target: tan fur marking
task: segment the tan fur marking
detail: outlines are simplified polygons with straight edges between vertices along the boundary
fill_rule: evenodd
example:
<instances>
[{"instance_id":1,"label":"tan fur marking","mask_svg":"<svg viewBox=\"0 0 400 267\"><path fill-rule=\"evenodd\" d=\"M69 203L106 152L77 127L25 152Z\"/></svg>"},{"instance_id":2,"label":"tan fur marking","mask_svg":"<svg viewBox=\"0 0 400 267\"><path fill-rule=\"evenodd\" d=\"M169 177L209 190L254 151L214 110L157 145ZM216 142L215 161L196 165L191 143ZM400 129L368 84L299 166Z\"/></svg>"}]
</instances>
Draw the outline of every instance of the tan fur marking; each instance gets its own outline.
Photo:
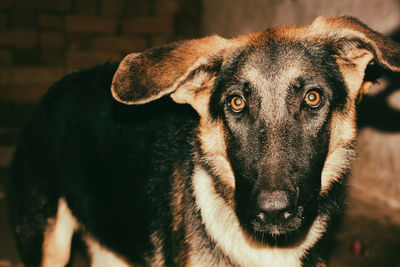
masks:
<instances>
[{"instance_id":1,"label":"tan fur marking","mask_svg":"<svg viewBox=\"0 0 400 267\"><path fill-rule=\"evenodd\" d=\"M332 183L339 180L342 176L345 169L349 167L351 163L348 158L349 152L348 150L342 147L339 147L327 157L324 166L321 176L321 190L320 194L324 194L329 190ZM352 153L351 156L355 156Z\"/></svg>"},{"instance_id":2,"label":"tan fur marking","mask_svg":"<svg viewBox=\"0 0 400 267\"><path fill-rule=\"evenodd\" d=\"M90 236L86 236L85 241L87 245L89 254L91 259L91 267L132 267L132 265L128 264L123 258L102 245L96 240Z\"/></svg>"},{"instance_id":3,"label":"tan fur marking","mask_svg":"<svg viewBox=\"0 0 400 267\"><path fill-rule=\"evenodd\" d=\"M362 89L365 70L368 64L372 59L372 55L364 50L360 50L351 52L347 59L338 58L337 61L347 87L349 90L349 99L345 107L344 113L334 113L332 116L331 136L328 154L321 176L321 194L322 194L328 191L332 183L341 178L344 170L351 164L348 157L353 155L349 155L349 151L344 147L356 138L356 110L355 103ZM348 59L352 63L350 65Z\"/></svg>"},{"instance_id":4,"label":"tan fur marking","mask_svg":"<svg viewBox=\"0 0 400 267\"><path fill-rule=\"evenodd\" d=\"M215 77L211 77L207 72L201 71L191 80L187 82L182 85L173 93L169 96L177 103L182 104L186 103L191 105L196 111L200 116L206 116L208 119L208 103L210 98L211 90L215 80Z\"/></svg>"},{"instance_id":5,"label":"tan fur marking","mask_svg":"<svg viewBox=\"0 0 400 267\"><path fill-rule=\"evenodd\" d=\"M347 17L328 17L320 16L315 19L312 24L308 26L309 30L309 35L342 38L345 37L356 37L361 39L373 47L378 59L382 63L387 67L395 71L400 71L400 66L396 66L389 63L383 56L383 52L389 53L394 56L398 55L399 51L398 47L395 51L394 44L390 40L386 39L378 33L373 31L365 26L355 22L353 18ZM385 50L386 46L390 51ZM370 51L367 52L372 55ZM389 46L393 45L393 47Z\"/></svg>"},{"instance_id":6,"label":"tan fur marking","mask_svg":"<svg viewBox=\"0 0 400 267\"><path fill-rule=\"evenodd\" d=\"M346 85L349 90L349 99L345 107L344 113L335 113L332 115L331 138L329 148L328 156L323 169L321 180L321 194L322 194L328 191L332 183L342 177L342 172L351 164L348 157L353 155L349 155L349 151L344 147L356 138L356 110L355 103L363 89L364 84L363 81L367 65L373 58L372 54L368 51L354 48L352 51L347 51L345 55L337 58L337 62L344 79ZM341 34L350 34L345 30L341 30ZM368 81L366 86L370 85Z\"/></svg>"},{"instance_id":7,"label":"tan fur marking","mask_svg":"<svg viewBox=\"0 0 400 267\"><path fill-rule=\"evenodd\" d=\"M221 197L216 193L212 183L212 178L200 167L196 167L193 178L194 190L197 204L200 210L203 222L212 239L216 242L219 248L239 265L244 266L301 266L301 258L307 250L313 246L319 239L325 230L326 224L326 218L320 216L316 219L311 227L307 236L298 246L290 248L281 248L266 246L254 241L246 234L240 225L233 209L227 205ZM210 258L203 255L198 255L190 261L196 262L195 266L203 266L212 263ZM199 262L204 259L207 262Z\"/></svg>"},{"instance_id":8,"label":"tan fur marking","mask_svg":"<svg viewBox=\"0 0 400 267\"><path fill-rule=\"evenodd\" d=\"M151 234L150 239L154 247L153 254L150 260L150 265L153 266L165 266L165 262L163 250L163 245L161 240L160 240L158 232L155 232Z\"/></svg>"},{"instance_id":9,"label":"tan fur marking","mask_svg":"<svg viewBox=\"0 0 400 267\"><path fill-rule=\"evenodd\" d=\"M185 229L184 220L184 192L183 178L176 169L175 170L173 176L174 181L172 185L172 190L171 205L172 221L171 225L172 231L172 239L174 243L174 249L177 248L178 254L174 260L175 266L185 266L187 259L187 244L184 238L184 227Z\"/></svg>"},{"instance_id":10,"label":"tan fur marking","mask_svg":"<svg viewBox=\"0 0 400 267\"><path fill-rule=\"evenodd\" d=\"M215 77L210 77L206 72L201 72L189 83L184 85L171 94L171 98L178 103L188 103L195 109L200 116L199 137L201 144L202 151L205 153L205 158L209 158L209 162L215 172L225 184L233 188L235 187L235 182L233 172L226 153L226 147L222 122L215 122L211 120L208 108L212 89L215 81Z\"/></svg>"},{"instance_id":11,"label":"tan fur marking","mask_svg":"<svg viewBox=\"0 0 400 267\"><path fill-rule=\"evenodd\" d=\"M350 99L356 99L362 87L364 77L366 68L368 64L373 58L371 54L363 54L363 56L354 61L350 61L354 64L350 65L349 66L348 62L341 59L337 59L338 65L346 84L350 91Z\"/></svg>"},{"instance_id":12,"label":"tan fur marking","mask_svg":"<svg viewBox=\"0 0 400 267\"><path fill-rule=\"evenodd\" d=\"M373 82L369 81L367 81L363 83L359 91L359 93L357 97L357 103L360 103L362 100L364 95L366 95L369 91L369 90L373 84Z\"/></svg>"},{"instance_id":13,"label":"tan fur marking","mask_svg":"<svg viewBox=\"0 0 400 267\"><path fill-rule=\"evenodd\" d=\"M208 120L201 118L200 126L198 135L201 142L202 149L205 154L205 158L209 160L209 164L213 166L213 170L217 176L219 176L223 183L231 188L235 188L235 180L232 168L228 159L226 152L226 147L224 135L222 122L212 122Z\"/></svg>"},{"instance_id":14,"label":"tan fur marking","mask_svg":"<svg viewBox=\"0 0 400 267\"><path fill-rule=\"evenodd\" d=\"M257 69L250 65L250 66L247 67L243 69L243 76L247 78L251 83L255 85L255 88L262 88L264 89L266 84L268 84L268 82L267 80Z\"/></svg>"},{"instance_id":15,"label":"tan fur marking","mask_svg":"<svg viewBox=\"0 0 400 267\"><path fill-rule=\"evenodd\" d=\"M322 194L329 190L331 184L341 178L344 170L350 166L349 156L353 158L354 154L345 147L349 144L356 138L355 105L355 98L351 97L345 108L348 111L343 114L337 112L332 114L330 141L328 154L321 176L321 194Z\"/></svg>"},{"instance_id":16,"label":"tan fur marking","mask_svg":"<svg viewBox=\"0 0 400 267\"><path fill-rule=\"evenodd\" d=\"M260 88L261 90L265 90L265 88L268 83L267 79L265 77L262 73L260 73L258 69L250 65L243 69L243 71L242 75L245 77L255 85L255 88ZM285 85L288 84L288 81L293 81L297 78L301 76L303 74L302 67L299 63L294 66L288 66L285 70L285 71L280 73L279 82ZM295 62L291 63L295 65Z\"/></svg>"},{"instance_id":17,"label":"tan fur marking","mask_svg":"<svg viewBox=\"0 0 400 267\"><path fill-rule=\"evenodd\" d=\"M171 189L172 195L171 203L172 223L172 230L177 232L182 225L183 221L183 197L184 199L182 181L179 181L182 179L178 171L176 169L172 175L173 179L172 190Z\"/></svg>"},{"instance_id":18,"label":"tan fur marking","mask_svg":"<svg viewBox=\"0 0 400 267\"><path fill-rule=\"evenodd\" d=\"M68 263L70 256L70 250L73 233L77 230L79 225L76 219L72 214L65 200L61 198L59 201L57 213L56 218L51 220L48 226L45 231L44 236L43 250L42 267L51 267L64 266Z\"/></svg>"}]
</instances>

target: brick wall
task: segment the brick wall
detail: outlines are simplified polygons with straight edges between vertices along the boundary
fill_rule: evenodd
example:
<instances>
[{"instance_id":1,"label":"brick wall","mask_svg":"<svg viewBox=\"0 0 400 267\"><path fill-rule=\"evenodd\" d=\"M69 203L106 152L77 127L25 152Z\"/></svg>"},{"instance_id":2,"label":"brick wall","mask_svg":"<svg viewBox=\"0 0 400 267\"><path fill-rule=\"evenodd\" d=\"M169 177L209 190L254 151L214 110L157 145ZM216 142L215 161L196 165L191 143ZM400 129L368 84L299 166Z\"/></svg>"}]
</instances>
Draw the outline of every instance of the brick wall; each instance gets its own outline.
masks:
<instances>
[{"instance_id":1,"label":"brick wall","mask_svg":"<svg viewBox=\"0 0 400 267\"><path fill-rule=\"evenodd\" d=\"M175 40L197 37L199 32L200 1L180 0L0 0L0 101L23 102L36 102L52 83L67 73L108 61L120 60L128 52L139 51Z\"/></svg>"}]
</instances>

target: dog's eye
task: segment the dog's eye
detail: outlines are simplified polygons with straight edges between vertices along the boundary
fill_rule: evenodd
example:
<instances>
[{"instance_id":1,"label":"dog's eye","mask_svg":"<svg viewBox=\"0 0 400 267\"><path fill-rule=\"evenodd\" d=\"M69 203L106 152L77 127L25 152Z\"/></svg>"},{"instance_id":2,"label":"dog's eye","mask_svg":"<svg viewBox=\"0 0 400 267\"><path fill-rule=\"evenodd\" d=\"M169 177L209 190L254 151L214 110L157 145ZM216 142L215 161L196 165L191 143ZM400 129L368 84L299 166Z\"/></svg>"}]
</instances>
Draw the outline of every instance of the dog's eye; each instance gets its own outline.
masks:
<instances>
[{"instance_id":1,"label":"dog's eye","mask_svg":"<svg viewBox=\"0 0 400 267\"><path fill-rule=\"evenodd\" d=\"M244 109L245 105L245 102L242 97L238 96L235 96L231 98L230 103L230 107L235 113L239 113L240 112Z\"/></svg>"},{"instance_id":2,"label":"dog's eye","mask_svg":"<svg viewBox=\"0 0 400 267\"><path fill-rule=\"evenodd\" d=\"M311 90L305 95L305 99L304 99L307 105L312 108L316 108L320 105L321 101L321 97L320 93L319 93L315 90Z\"/></svg>"}]
</instances>

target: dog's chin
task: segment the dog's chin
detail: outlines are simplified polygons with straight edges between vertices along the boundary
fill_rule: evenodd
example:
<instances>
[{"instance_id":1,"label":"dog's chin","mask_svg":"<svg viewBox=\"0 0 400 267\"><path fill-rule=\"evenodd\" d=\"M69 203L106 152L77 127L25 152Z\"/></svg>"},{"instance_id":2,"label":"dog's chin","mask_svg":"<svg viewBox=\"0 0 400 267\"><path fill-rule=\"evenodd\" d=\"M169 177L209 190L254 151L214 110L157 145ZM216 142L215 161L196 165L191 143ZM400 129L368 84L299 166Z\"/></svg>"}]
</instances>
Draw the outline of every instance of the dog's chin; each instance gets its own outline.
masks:
<instances>
[{"instance_id":1,"label":"dog's chin","mask_svg":"<svg viewBox=\"0 0 400 267\"><path fill-rule=\"evenodd\" d=\"M269 245L269 246L288 247L295 246L299 242L304 239L305 235L301 228L303 227L295 228L289 228L277 225L271 225L265 226L261 225L257 222L253 222L250 228L251 234L252 239L262 244Z\"/></svg>"}]
</instances>

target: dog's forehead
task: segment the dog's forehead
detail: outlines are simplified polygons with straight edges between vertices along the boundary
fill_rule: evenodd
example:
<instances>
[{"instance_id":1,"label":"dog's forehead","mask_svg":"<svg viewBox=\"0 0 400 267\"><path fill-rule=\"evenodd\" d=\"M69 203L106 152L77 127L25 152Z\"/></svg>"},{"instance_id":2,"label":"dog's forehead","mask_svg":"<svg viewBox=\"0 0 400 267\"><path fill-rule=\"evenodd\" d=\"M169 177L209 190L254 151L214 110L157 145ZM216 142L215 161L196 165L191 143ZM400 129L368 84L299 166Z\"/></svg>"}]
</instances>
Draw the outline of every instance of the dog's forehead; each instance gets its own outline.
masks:
<instances>
[{"instance_id":1,"label":"dog's forehead","mask_svg":"<svg viewBox=\"0 0 400 267\"><path fill-rule=\"evenodd\" d=\"M242 63L240 69L238 69L237 75L241 78L251 83L253 87L259 90L264 90L268 88L273 88L277 90L282 90L289 87L290 84L296 84L297 81L304 76L313 77L317 80L321 78L316 70L318 63L314 61L309 52L304 46L298 43L278 44L275 42L268 42L263 45L254 48L244 52L241 56Z\"/></svg>"}]
</instances>

